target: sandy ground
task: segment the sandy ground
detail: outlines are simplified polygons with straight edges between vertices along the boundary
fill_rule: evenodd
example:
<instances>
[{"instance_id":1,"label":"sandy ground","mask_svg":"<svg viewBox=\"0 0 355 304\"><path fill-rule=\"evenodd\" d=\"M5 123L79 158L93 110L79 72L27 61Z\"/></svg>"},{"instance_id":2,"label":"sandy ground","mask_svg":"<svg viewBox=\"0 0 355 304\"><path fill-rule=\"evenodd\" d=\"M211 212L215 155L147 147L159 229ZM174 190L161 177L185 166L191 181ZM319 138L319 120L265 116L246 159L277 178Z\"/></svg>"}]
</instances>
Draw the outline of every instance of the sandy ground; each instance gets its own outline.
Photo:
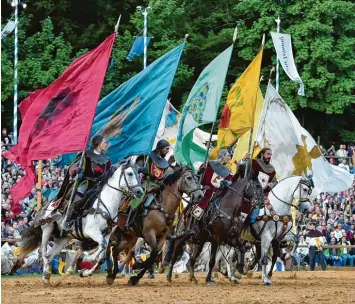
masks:
<instances>
[{"instance_id":1,"label":"sandy ground","mask_svg":"<svg viewBox=\"0 0 355 304\"><path fill-rule=\"evenodd\" d=\"M272 286L263 286L259 273L254 273L251 278L244 277L239 284L233 285L227 280L219 276L216 280L216 285L207 287L204 283L205 274L197 273L199 284L188 283L188 274L183 274L178 278L174 278L174 282L169 286L166 282L164 275L156 275L155 280L143 279L138 286L134 287L127 286L127 278L117 279L113 285L109 286L104 283L105 277L99 274L89 278L81 278L77 276L65 277L56 276L51 278L51 287L42 287L41 278L37 276L33 277L8 277L2 278L2 304L61 303L65 304L78 303L112 304L147 303L185 303L244 303L253 304L276 303L300 304L317 303L354 303L355 295L355 270L348 271L304 272L287 272L274 274Z\"/></svg>"}]
</instances>

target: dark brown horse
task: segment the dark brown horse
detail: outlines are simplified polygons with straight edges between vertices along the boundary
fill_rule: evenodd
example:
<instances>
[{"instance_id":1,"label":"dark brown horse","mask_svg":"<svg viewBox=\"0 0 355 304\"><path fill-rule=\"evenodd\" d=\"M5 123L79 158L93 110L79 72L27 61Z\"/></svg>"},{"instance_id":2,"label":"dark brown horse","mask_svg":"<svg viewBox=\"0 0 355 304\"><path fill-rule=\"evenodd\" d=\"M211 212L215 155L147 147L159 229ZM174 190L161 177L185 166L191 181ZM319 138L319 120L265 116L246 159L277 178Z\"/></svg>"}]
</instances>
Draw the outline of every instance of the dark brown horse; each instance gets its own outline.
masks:
<instances>
[{"instance_id":1,"label":"dark brown horse","mask_svg":"<svg viewBox=\"0 0 355 304\"><path fill-rule=\"evenodd\" d=\"M242 274L244 266L244 257L245 249L238 236L242 225L240 218L240 207L245 200L251 201L253 195L253 191L252 187L246 186L249 179L241 179L233 183L226 191L225 195L219 200L212 201L206 209L204 214L200 221L200 232L195 236L191 237L188 231L182 235L176 238L173 255L171 260L171 264L167 276L167 280L171 283L172 271L173 267L178 257L182 255L184 243L188 241L192 243L192 251L188 265L190 276L190 281L197 283L194 273L194 268L196 260L202 250L203 246L207 241L211 242L211 252L209 266L209 271L206 280L206 284L213 284L212 275L212 271L215 265L215 261L217 249L220 244L225 244L238 248L241 252L241 258L237 267L238 271Z\"/></svg>"},{"instance_id":2,"label":"dark brown horse","mask_svg":"<svg viewBox=\"0 0 355 304\"><path fill-rule=\"evenodd\" d=\"M143 237L150 247L151 251L149 259L140 265L142 269L137 275L130 278L129 285L136 285L143 276L147 270L151 268L155 261L157 256L162 248L167 236L172 228L175 213L182 199L184 193L191 197L191 203L198 203L203 197L203 193L196 177L190 169L186 168L180 168L172 174L168 176L164 179L160 195L153 202L149 208L146 216L139 216L135 219L132 233L124 233L122 229L118 229L118 238L117 245L112 248L113 264L113 270L110 262L107 263L108 269L108 274L106 280L107 284L112 284L117 274L118 268L118 264L117 257L119 252L135 243L138 237ZM122 217L119 227L125 222L125 218ZM110 254L106 254L107 259Z\"/></svg>"}]
</instances>

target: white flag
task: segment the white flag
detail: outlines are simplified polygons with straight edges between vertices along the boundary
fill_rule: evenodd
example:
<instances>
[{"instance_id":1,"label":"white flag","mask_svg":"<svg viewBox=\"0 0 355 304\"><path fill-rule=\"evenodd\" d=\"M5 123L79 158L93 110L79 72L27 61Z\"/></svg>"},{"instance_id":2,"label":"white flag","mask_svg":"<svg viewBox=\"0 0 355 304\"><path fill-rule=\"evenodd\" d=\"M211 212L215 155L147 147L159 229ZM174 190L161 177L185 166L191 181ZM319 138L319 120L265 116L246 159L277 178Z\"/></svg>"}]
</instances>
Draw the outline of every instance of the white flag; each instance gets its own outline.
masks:
<instances>
[{"instance_id":1,"label":"white flag","mask_svg":"<svg viewBox=\"0 0 355 304\"><path fill-rule=\"evenodd\" d=\"M2 41L4 39L14 30L15 26L15 22L10 20L2 31L1 33L1 37Z\"/></svg>"},{"instance_id":2,"label":"white flag","mask_svg":"<svg viewBox=\"0 0 355 304\"><path fill-rule=\"evenodd\" d=\"M300 124L289 107L276 91L274 87L269 83L265 98L265 103L267 103L267 110L261 118L259 131L257 135L256 140L260 148L270 147L273 153L272 162L279 177L283 178L294 175L312 175L315 186L317 192L337 192L344 191L352 187L354 176L338 166L331 165L323 156L315 141L309 133Z\"/></svg>"},{"instance_id":3,"label":"white flag","mask_svg":"<svg viewBox=\"0 0 355 304\"><path fill-rule=\"evenodd\" d=\"M300 87L298 93L299 95L304 96L304 84L298 73L294 60L292 49L291 36L288 34L284 34L273 32L271 32L272 37L275 49L279 60L284 70L290 79L300 84Z\"/></svg>"},{"instance_id":4,"label":"white flag","mask_svg":"<svg viewBox=\"0 0 355 304\"><path fill-rule=\"evenodd\" d=\"M181 117L181 113L175 109L168 99L166 103L160 123L156 137L153 147L153 151L155 149L157 142L161 139L165 139L170 143L171 147L170 152L167 158L173 154L174 148L176 141L178 133L179 125ZM193 136L193 142L203 148L207 149L205 143L210 139L210 134L198 128L195 128ZM211 140L216 140L218 135L213 135ZM197 163L193 165L198 169L201 163Z\"/></svg>"}]
</instances>

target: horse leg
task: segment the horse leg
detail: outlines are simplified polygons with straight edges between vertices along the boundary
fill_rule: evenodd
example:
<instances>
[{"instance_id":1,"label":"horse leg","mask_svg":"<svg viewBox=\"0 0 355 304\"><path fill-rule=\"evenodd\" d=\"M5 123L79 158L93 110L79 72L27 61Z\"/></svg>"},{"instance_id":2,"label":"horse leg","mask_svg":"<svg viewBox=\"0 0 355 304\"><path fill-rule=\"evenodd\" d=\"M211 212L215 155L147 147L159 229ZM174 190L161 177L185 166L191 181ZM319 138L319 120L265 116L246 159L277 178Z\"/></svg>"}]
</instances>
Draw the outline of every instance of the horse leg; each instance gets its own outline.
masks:
<instances>
[{"instance_id":1,"label":"horse leg","mask_svg":"<svg viewBox=\"0 0 355 304\"><path fill-rule=\"evenodd\" d=\"M254 261L248 266L248 270L253 270L255 267L259 262L261 258L261 248L259 244L255 244L255 248L256 252L255 251Z\"/></svg>"},{"instance_id":2,"label":"horse leg","mask_svg":"<svg viewBox=\"0 0 355 304\"><path fill-rule=\"evenodd\" d=\"M261 235L261 250L262 270L262 279L264 282L264 284L268 286L272 284L267 275L268 255L269 250L272 239L272 236L268 234Z\"/></svg>"},{"instance_id":3,"label":"horse leg","mask_svg":"<svg viewBox=\"0 0 355 304\"><path fill-rule=\"evenodd\" d=\"M213 270L216 260L216 255L218 246L216 242L215 241L211 241L211 253L209 265L209 270L207 275L206 280L207 285L214 285L215 283L212 278L212 274Z\"/></svg>"},{"instance_id":4,"label":"horse leg","mask_svg":"<svg viewBox=\"0 0 355 304\"><path fill-rule=\"evenodd\" d=\"M161 262L159 264L159 272L160 274L164 273L165 268L164 265L164 261L166 256L167 250L167 246L168 244L166 243L170 241L166 241L163 246L161 252Z\"/></svg>"},{"instance_id":5,"label":"horse leg","mask_svg":"<svg viewBox=\"0 0 355 304\"><path fill-rule=\"evenodd\" d=\"M71 264L68 268L65 273L66 276L74 273L74 269L77 261L79 257L84 251L83 249L79 249L76 254Z\"/></svg>"},{"instance_id":6,"label":"horse leg","mask_svg":"<svg viewBox=\"0 0 355 304\"><path fill-rule=\"evenodd\" d=\"M167 275L167 280L170 284L172 281L172 274L173 268L175 264L178 257L183 255L184 247L185 238L184 238L179 240L179 239L172 241L176 243L170 245L173 246L172 250L172 254L169 269Z\"/></svg>"},{"instance_id":7,"label":"horse leg","mask_svg":"<svg viewBox=\"0 0 355 304\"><path fill-rule=\"evenodd\" d=\"M189 277L190 281L195 283L197 284L198 282L194 275L194 269L197 258L201 253L203 248L204 243L200 244L193 244L192 247L192 253L188 262L187 267L189 271L190 276Z\"/></svg>"},{"instance_id":8,"label":"horse leg","mask_svg":"<svg viewBox=\"0 0 355 304\"><path fill-rule=\"evenodd\" d=\"M41 250L43 262L43 274L42 281L44 286L48 285L49 283L50 278L51 274L51 262L49 259L50 254L47 250L48 243L50 239L54 228L54 224L52 222L51 224L47 224L42 226L42 230L43 232L42 237L42 241Z\"/></svg>"},{"instance_id":9,"label":"horse leg","mask_svg":"<svg viewBox=\"0 0 355 304\"><path fill-rule=\"evenodd\" d=\"M271 279L273 271L273 269L276 263L278 257L280 253L280 243L277 241L276 241L272 243L273 249L272 262L271 267L268 274L268 278Z\"/></svg>"}]
</instances>

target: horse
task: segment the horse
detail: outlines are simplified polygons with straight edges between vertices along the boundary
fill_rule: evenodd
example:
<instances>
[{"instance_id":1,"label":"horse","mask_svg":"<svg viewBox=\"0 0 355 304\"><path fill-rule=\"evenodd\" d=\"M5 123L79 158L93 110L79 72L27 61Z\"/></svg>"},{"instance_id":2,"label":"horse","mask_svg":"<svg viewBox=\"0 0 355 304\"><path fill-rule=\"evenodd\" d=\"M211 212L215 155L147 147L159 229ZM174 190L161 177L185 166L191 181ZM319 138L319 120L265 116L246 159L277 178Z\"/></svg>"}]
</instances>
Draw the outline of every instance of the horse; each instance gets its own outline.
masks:
<instances>
[{"instance_id":1,"label":"horse","mask_svg":"<svg viewBox=\"0 0 355 304\"><path fill-rule=\"evenodd\" d=\"M51 269L50 263L53 259L71 239L91 240L98 244L98 249L93 256L95 263L93 268L80 273L81 277L91 276L94 272L104 261L104 257L109 238L116 227L115 222L118 215L118 211L121 201L126 197L141 197L144 193L135 169L130 163L126 162L117 166L112 166L104 175L102 179L100 191L91 208L85 211L83 216L79 217L71 232L61 235L60 232L63 228L64 224L64 219L62 215L57 219L50 216L59 208L53 203L43 206L43 210L39 212L35 219L35 225L27 229L22 232L22 241L20 247L22 256L35 249L41 244L41 248L43 260L43 284L46 285L50 283ZM47 244L52 237L54 240L54 245L51 249L47 251Z\"/></svg>"},{"instance_id":2,"label":"horse","mask_svg":"<svg viewBox=\"0 0 355 304\"><path fill-rule=\"evenodd\" d=\"M215 284L212 278L212 273L215 263L216 254L218 246L222 244L231 246L240 250L241 258L237 266L237 275L239 279L244 271L244 257L245 249L238 236L238 231L240 231L242 222L240 221L238 211L240 206L244 200L255 201L254 191L252 187L246 187L249 182L248 178L244 178L234 182L228 188L224 196L211 201L209 205L206 209L203 216L200 220L200 226L202 221L207 221L206 228L202 229L197 235L193 237L187 232L176 237L174 249L169 270L167 275L167 279L170 284L171 280L173 267L178 258L183 252L183 246L186 241L190 241L192 250L188 266L191 282L198 283L194 275L194 268L197 258L200 254L205 243L209 241L211 244L211 252L209 266L209 270L205 281L209 285ZM232 275L231 282L236 282L237 278ZM181 217L179 221L183 222L185 218Z\"/></svg>"},{"instance_id":3,"label":"horse","mask_svg":"<svg viewBox=\"0 0 355 304\"><path fill-rule=\"evenodd\" d=\"M312 191L312 185L309 180L300 176L291 176L282 180L270 191L264 208L259 210L259 212L254 223L250 224L243 229L240 234L241 238L247 241L258 241L261 243L257 245L256 254L256 264L261 258L262 264L262 279L265 285L273 285L268 276L272 277L272 270L277 258L280 254L280 243L286 236L293 226L291 211L291 207L295 207L303 212L310 211L311 207L309 197ZM271 271L267 274L268 254L271 244L273 250L272 261ZM293 252L297 249L294 246ZM253 268L252 264L249 269ZM292 202L295 200L294 205Z\"/></svg>"},{"instance_id":4,"label":"horse","mask_svg":"<svg viewBox=\"0 0 355 304\"><path fill-rule=\"evenodd\" d=\"M117 229L116 233L118 241L116 246L112 247L113 265L113 269L108 260L108 265L106 281L108 285L112 285L117 275L118 267L117 257L119 252L130 246L136 242L137 237L141 236L151 249L150 257L140 265L141 270L137 275L130 278L128 284L132 286L137 285L147 270L152 267L168 235L172 228L175 213L182 199L183 194L190 196L192 204L199 202L203 197L203 193L195 175L190 168L178 168L175 172L169 175L163 180L160 193L148 208L148 213L144 216L137 216L134 221L133 226L133 231L130 233L124 232L122 228ZM123 222L117 226L120 227L126 222Z\"/></svg>"}]
</instances>

